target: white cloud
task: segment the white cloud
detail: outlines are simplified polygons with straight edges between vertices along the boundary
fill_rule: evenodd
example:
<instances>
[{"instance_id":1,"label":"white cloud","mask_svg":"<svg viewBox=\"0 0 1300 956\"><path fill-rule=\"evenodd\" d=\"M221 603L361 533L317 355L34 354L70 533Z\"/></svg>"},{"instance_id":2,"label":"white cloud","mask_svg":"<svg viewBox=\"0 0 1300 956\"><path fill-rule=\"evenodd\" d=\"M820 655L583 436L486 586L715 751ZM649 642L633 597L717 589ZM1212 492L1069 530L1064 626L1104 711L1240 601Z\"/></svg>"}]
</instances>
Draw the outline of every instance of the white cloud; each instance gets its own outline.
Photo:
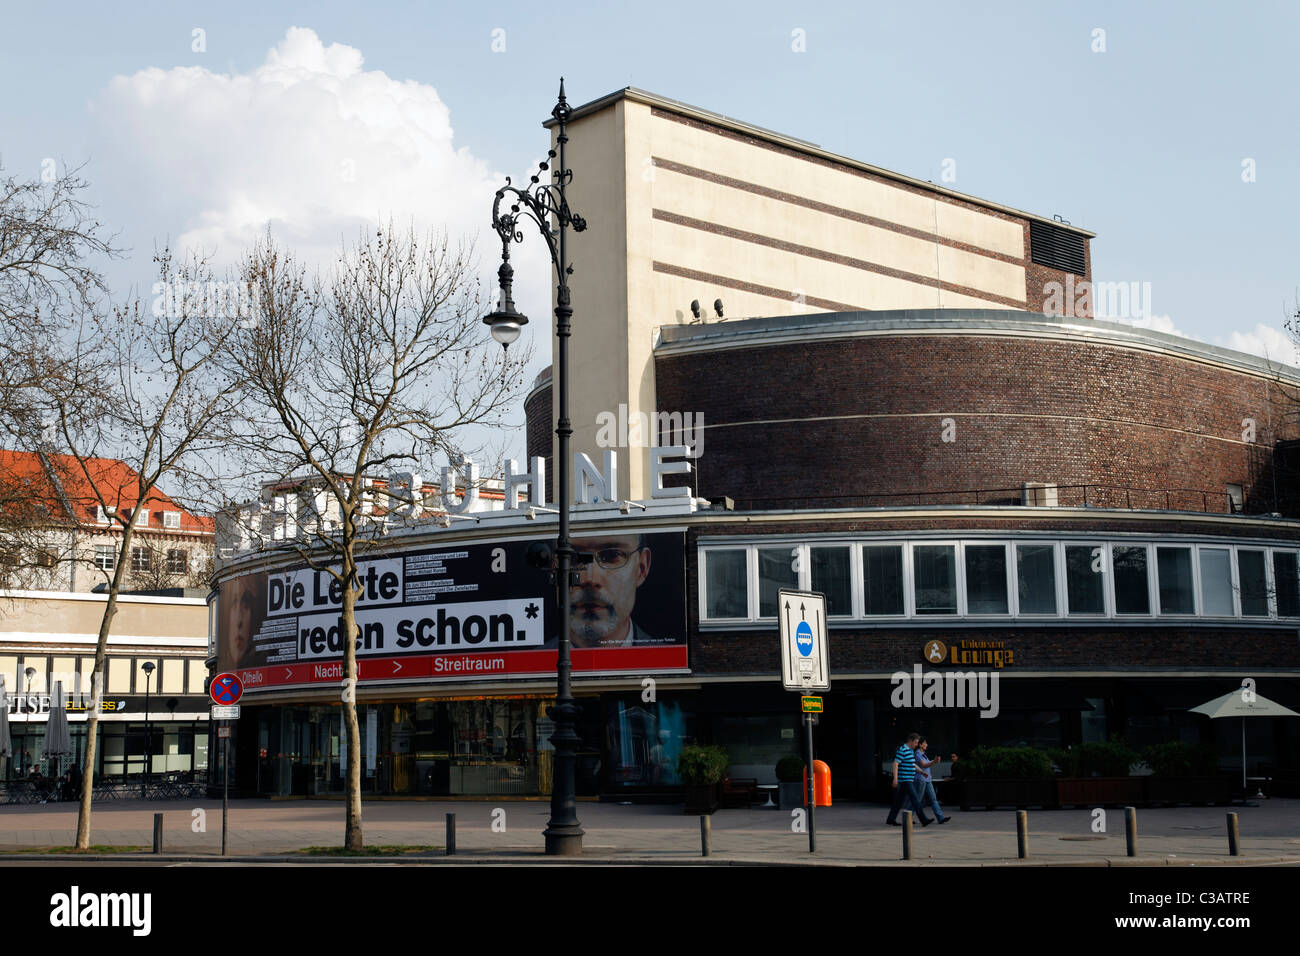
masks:
<instances>
[{"instance_id":1,"label":"white cloud","mask_svg":"<svg viewBox=\"0 0 1300 956\"><path fill-rule=\"evenodd\" d=\"M147 289L155 279L148 252L154 245L204 250L219 268L231 263L268 228L306 264L328 271L345 243L355 243L362 230L391 219L398 228L445 229L452 240L473 238L486 300L495 302L500 243L489 224L493 195L506 176L455 142L450 110L433 86L365 69L362 51L340 43L324 44L312 29L293 26L250 72L215 73L203 67L149 68L114 78L90 102L96 182L107 188L106 219L124 228L124 242L134 250L123 285ZM550 263L542 237L531 233L524 243L512 245L516 301L525 313L542 318L530 340L535 352L529 377L549 362Z\"/></svg>"},{"instance_id":2,"label":"white cloud","mask_svg":"<svg viewBox=\"0 0 1300 956\"><path fill-rule=\"evenodd\" d=\"M1105 321L1112 321L1143 329L1189 338L1196 337L1177 329L1170 315L1154 315L1138 318L1115 318L1105 317Z\"/></svg>"},{"instance_id":3,"label":"white cloud","mask_svg":"<svg viewBox=\"0 0 1300 956\"><path fill-rule=\"evenodd\" d=\"M1254 330L1247 332L1235 331L1230 334L1225 342L1221 342L1225 347L1265 357L1273 361L1294 366L1300 364L1300 356L1297 352L1297 345L1286 332L1276 327L1260 323L1255 326Z\"/></svg>"},{"instance_id":4,"label":"white cloud","mask_svg":"<svg viewBox=\"0 0 1300 956\"><path fill-rule=\"evenodd\" d=\"M324 45L313 30L293 26L259 66L247 73L219 74L202 67L151 68L113 79L90 106L99 124L101 157L110 181L130 199L138 257L142 239L201 249L227 263L269 226L304 259L330 264L344 242L354 242L363 227L392 218L398 227L446 228L451 236L474 236L485 273L495 265L500 248L487 225L494 191L505 179L467 149L454 144L450 111L431 85L393 79L379 70L365 70L361 50L338 43ZM546 300L540 241L516 247L522 288Z\"/></svg>"}]
</instances>

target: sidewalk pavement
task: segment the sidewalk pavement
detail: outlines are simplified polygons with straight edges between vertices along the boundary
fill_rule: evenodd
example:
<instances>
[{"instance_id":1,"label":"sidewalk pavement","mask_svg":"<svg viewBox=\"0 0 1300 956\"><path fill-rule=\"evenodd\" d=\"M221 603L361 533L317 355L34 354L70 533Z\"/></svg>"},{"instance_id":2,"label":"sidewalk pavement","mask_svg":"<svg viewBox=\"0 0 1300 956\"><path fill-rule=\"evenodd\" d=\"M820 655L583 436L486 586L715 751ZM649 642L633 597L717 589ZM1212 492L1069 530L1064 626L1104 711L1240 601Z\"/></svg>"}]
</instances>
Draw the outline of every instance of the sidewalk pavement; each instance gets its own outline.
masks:
<instances>
[{"instance_id":1,"label":"sidewalk pavement","mask_svg":"<svg viewBox=\"0 0 1300 956\"><path fill-rule=\"evenodd\" d=\"M952 812L948 825L914 826L912 862L902 865L1145 865L1300 864L1300 799L1262 799L1256 807L1185 807L1138 810L1138 855L1127 858L1123 809L1105 810L1105 833L1093 832L1093 810L1029 810L1029 860L1018 861L1015 811ZM793 832L791 812L769 809L725 809L711 816L712 857L701 859L699 818L673 806L581 802L577 813L585 831L583 860L597 863L886 865L902 862L902 828L885 826L886 806L851 801L816 810L816 854L809 854L807 832ZM444 802L370 802L363 804L363 832L366 845L437 845L421 862L472 863L542 862L548 801L489 800ZM335 862L345 858L295 855L308 846L342 846L345 810L342 800L296 801L237 800L230 803L228 857L244 862L278 862L290 853L306 862ZM93 809L91 844L152 848L153 814L164 813L164 855L173 860L220 861L221 801L135 801L102 802ZM0 864L34 858L23 850L74 844L77 804L0 806ZM1240 815L1241 857L1229 857L1225 814L1232 810ZM445 813L456 813L457 856L444 856ZM128 855L112 854L103 858L125 862Z\"/></svg>"}]
</instances>

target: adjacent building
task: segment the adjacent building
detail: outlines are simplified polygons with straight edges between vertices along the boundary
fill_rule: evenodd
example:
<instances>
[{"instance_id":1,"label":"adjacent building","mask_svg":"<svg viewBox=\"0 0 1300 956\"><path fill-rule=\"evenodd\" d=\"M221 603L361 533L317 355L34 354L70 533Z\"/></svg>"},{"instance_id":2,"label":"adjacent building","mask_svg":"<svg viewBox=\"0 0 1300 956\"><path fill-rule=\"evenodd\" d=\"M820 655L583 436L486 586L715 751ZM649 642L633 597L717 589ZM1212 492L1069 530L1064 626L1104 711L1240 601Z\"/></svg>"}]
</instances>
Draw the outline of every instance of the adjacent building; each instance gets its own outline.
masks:
<instances>
[{"instance_id":1,"label":"adjacent building","mask_svg":"<svg viewBox=\"0 0 1300 956\"><path fill-rule=\"evenodd\" d=\"M151 773L195 773L207 768L206 636L208 615L205 586L212 567L213 525L156 489L141 505L136 473L122 461L96 458L82 465L68 456L5 451L0 454L8 522L0 553L5 589L0 599L0 671L6 690L14 754L6 760L6 776L25 776L35 765L48 774L50 761L44 750L45 726L59 684L70 720L74 753L59 760L62 768L83 763L85 749L85 725L97 639L107 599L105 589L120 557L123 518L140 506L124 587L109 637L101 707L96 776L102 778L139 779L149 761Z\"/></svg>"}]
</instances>

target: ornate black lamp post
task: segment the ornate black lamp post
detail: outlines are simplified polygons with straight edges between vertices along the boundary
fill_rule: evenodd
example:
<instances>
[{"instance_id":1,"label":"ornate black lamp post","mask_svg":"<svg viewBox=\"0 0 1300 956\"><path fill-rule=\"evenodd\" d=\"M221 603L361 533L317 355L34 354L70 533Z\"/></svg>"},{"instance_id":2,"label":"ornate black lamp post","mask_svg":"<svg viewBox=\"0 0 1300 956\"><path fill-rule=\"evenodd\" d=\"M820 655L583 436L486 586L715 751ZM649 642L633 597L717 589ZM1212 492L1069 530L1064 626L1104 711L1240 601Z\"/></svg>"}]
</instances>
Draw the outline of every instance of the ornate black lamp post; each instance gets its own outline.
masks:
<instances>
[{"instance_id":1,"label":"ornate black lamp post","mask_svg":"<svg viewBox=\"0 0 1300 956\"><path fill-rule=\"evenodd\" d=\"M567 277L566 234L569 227L581 233L587 222L568 208L565 191L573 176L565 160L566 124L571 114L561 78L558 100L552 112L557 124L558 167L552 171L550 184L541 184L539 173L548 170L557 153L553 148L523 190L512 186L509 177L494 198L492 224L502 240L503 252L499 275L502 296L496 310L482 320L491 327L493 337L505 347L517 339L527 318L516 311L512 298L513 269L509 261L509 244L524 239L518 223L525 217L535 222L547 243L559 279L555 312L558 343L557 373L559 404L557 428L559 532L555 551L560 610L557 673L557 702L551 713L556 729L551 739L556 756L550 819L544 834L547 855L581 855L583 832L576 813L575 778L577 749L581 739L574 728L580 711L572 696L569 627L571 607L570 586L577 584L576 573L571 571L574 553L569 536L570 488L570 437L572 433L568 407L568 347L572 310ZM502 200L509 196L509 211L501 212ZM533 499L538 501L540 489L534 489Z\"/></svg>"},{"instance_id":2,"label":"ornate black lamp post","mask_svg":"<svg viewBox=\"0 0 1300 956\"><path fill-rule=\"evenodd\" d=\"M141 665L146 677L146 700L145 705L146 727L144 782L143 797L148 800L149 790L151 757L150 756L152 738L150 714L150 689L151 677L155 667L152 661L146 661Z\"/></svg>"}]
</instances>

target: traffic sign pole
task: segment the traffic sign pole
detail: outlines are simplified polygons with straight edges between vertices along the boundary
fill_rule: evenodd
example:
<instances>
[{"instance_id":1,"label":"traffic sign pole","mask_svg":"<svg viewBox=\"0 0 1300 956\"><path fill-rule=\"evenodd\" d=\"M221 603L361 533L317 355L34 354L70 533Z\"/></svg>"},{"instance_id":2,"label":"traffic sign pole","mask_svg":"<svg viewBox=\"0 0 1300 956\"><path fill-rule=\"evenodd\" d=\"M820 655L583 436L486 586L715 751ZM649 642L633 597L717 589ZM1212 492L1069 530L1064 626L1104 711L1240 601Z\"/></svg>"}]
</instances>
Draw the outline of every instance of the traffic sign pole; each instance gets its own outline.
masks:
<instances>
[{"instance_id":1,"label":"traffic sign pole","mask_svg":"<svg viewBox=\"0 0 1300 956\"><path fill-rule=\"evenodd\" d=\"M806 727L807 759L807 778L808 786L807 797L808 819L809 853L815 853L815 790L813 717L812 713L804 713Z\"/></svg>"},{"instance_id":2,"label":"traffic sign pole","mask_svg":"<svg viewBox=\"0 0 1300 956\"><path fill-rule=\"evenodd\" d=\"M223 779L222 826L221 849L222 856L226 856L227 850L228 804L229 776L229 748L230 738L228 734L223 739Z\"/></svg>"}]
</instances>

